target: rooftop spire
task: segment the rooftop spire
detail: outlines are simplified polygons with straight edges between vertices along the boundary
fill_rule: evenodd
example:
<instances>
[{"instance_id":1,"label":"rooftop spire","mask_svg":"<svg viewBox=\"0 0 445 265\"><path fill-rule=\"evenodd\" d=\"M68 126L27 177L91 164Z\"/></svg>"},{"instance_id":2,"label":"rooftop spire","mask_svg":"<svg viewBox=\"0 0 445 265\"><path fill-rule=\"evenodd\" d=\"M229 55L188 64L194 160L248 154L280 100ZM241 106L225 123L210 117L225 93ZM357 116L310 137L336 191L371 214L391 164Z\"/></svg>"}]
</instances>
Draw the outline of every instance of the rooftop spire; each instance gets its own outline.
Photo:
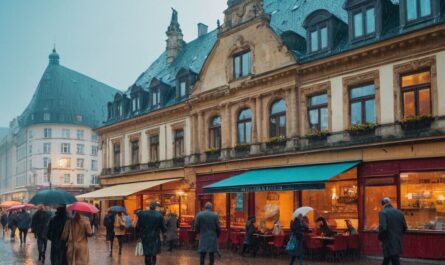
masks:
<instances>
[{"instance_id":1,"label":"rooftop spire","mask_svg":"<svg viewBox=\"0 0 445 265\"><path fill-rule=\"evenodd\" d=\"M59 63L59 59L60 59L59 55L56 51L56 47L55 42L53 48L51 55L50 53L49 58L49 64L51 64L58 65Z\"/></svg>"},{"instance_id":2,"label":"rooftop spire","mask_svg":"<svg viewBox=\"0 0 445 265\"><path fill-rule=\"evenodd\" d=\"M182 33L182 31L180 27L180 25L178 21L178 13L173 7L172 9L172 15L169 27L168 28L167 35L169 32L173 32Z\"/></svg>"},{"instance_id":3,"label":"rooftop spire","mask_svg":"<svg viewBox=\"0 0 445 265\"><path fill-rule=\"evenodd\" d=\"M172 15L170 24L166 33L167 37L168 37L167 41L167 45L166 49L167 53L167 62L168 64L172 63L179 53L184 45L182 30L181 31L180 25L178 21L178 13L173 7L172 10Z\"/></svg>"}]
</instances>

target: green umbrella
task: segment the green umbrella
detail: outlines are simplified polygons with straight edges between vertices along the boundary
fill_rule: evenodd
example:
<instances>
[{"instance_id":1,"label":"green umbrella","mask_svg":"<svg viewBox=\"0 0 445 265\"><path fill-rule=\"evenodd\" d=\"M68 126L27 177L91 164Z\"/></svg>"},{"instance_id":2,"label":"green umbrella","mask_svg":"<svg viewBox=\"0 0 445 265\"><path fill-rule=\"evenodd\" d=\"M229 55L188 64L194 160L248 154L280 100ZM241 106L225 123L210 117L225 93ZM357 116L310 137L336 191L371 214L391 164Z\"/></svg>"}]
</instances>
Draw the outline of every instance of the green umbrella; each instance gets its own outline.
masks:
<instances>
[{"instance_id":1,"label":"green umbrella","mask_svg":"<svg viewBox=\"0 0 445 265\"><path fill-rule=\"evenodd\" d=\"M48 190L44 190L37 193L29 202L30 203L35 205L42 204L47 206L56 205L64 205L71 204L75 202L77 202L76 198L71 194L63 190L57 189L50 189Z\"/></svg>"}]
</instances>

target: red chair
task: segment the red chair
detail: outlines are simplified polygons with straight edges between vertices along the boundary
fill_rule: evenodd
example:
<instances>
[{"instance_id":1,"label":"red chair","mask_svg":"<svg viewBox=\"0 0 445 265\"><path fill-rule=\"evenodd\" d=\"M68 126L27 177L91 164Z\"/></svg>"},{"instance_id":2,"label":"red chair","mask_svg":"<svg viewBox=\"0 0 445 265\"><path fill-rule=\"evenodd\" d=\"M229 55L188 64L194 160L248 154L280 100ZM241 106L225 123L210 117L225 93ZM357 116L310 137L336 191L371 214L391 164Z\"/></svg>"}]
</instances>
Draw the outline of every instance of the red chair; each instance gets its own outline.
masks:
<instances>
[{"instance_id":1,"label":"red chair","mask_svg":"<svg viewBox=\"0 0 445 265\"><path fill-rule=\"evenodd\" d=\"M229 234L227 230L221 230L220 234L218 238L219 247L222 248L223 248L227 247L229 239Z\"/></svg>"},{"instance_id":2,"label":"red chair","mask_svg":"<svg viewBox=\"0 0 445 265\"><path fill-rule=\"evenodd\" d=\"M304 236L305 240L306 241L304 241L307 252L309 255L311 259L312 259L321 252L321 251L323 247L322 241L317 239L313 239L310 234L305 234Z\"/></svg>"},{"instance_id":3,"label":"red chair","mask_svg":"<svg viewBox=\"0 0 445 265\"><path fill-rule=\"evenodd\" d=\"M348 252L350 252L352 257L360 257L360 242L359 235L349 235L348 238L347 242L348 246Z\"/></svg>"},{"instance_id":4,"label":"red chair","mask_svg":"<svg viewBox=\"0 0 445 265\"><path fill-rule=\"evenodd\" d=\"M182 245L183 245L187 247L188 247L188 239L187 230L184 229L180 229L179 232L179 240L181 244Z\"/></svg>"},{"instance_id":5,"label":"red chair","mask_svg":"<svg viewBox=\"0 0 445 265\"><path fill-rule=\"evenodd\" d=\"M240 250L241 244L240 233L236 231L231 231L230 234L230 243L232 250L238 251L239 248Z\"/></svg>"},{"instance_id":6,"label":"red chair","mask_svg":"<svg viewBox=\"0 0 445 265\"><path fill-rule=\"evenodd\" d=\"M285 244L285 235L276 235L274 238L274 240L270 242L268 242L268 245L272 248L276 250L276 256L278 256L280 255L280 251L284 248Z\"/></svg>"},{"instance_id":7,"label":"red chair","mask_svg":"<svg viewBox=\"0 0 445 265\"><path fill-rule=\"evenodd\" d=\"M335 238L334 243L332 244L327 245L327 248L328 252L326 258L326 260L340 261L343 260L348 249L348 237L343 235L336 235Z\"/></svg>"}]
</instances>

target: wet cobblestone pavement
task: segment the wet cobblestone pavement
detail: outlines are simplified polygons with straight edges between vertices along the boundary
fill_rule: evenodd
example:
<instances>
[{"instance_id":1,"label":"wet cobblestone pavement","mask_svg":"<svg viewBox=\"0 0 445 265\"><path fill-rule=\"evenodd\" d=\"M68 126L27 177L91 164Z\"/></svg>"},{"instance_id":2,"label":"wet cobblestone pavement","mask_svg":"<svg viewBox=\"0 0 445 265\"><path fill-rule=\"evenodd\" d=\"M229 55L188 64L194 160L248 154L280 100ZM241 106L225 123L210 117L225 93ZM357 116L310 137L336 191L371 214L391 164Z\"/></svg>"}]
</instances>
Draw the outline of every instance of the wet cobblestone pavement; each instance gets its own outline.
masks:
<instances>
[{"instance_id":1,"label":"wet cobblestone pavement","mask_svg":"<svg viewBox=\"0 0 445 265\"><path fill-rule=\"evenodd\" d=\"M134 243L129 243L124 246L122 256L118 256L116 251L112 258L108 256L107 246L104 237L99 237L89 239L90 259L90 265L138 265L143 264L143 257L134 257ZM27 245L20 246L19 240L12 242L7 239L0 239L0 265L33 265L42 264L37 262L36 242L31 233ZM216 258L215 265L221 265L225 264L232 265L288 265L287 254L280 258L262 256L254 258L246 257L242 257L235 253L229 250L223 251L221 259ZM158 265L199 265L199 259L197 253L193 250L180 249L173 252L164 251L158 258ZM362 259L358 261L334 262L323 262L305 261L305 265L339 264L370 265L380 265L381 261ZM402 262L402 265L424 265L426 264L415 262ZM50 242L48 242L47 259L45 264L50 264L49 258Z\"/></svg>"}]
</instances>

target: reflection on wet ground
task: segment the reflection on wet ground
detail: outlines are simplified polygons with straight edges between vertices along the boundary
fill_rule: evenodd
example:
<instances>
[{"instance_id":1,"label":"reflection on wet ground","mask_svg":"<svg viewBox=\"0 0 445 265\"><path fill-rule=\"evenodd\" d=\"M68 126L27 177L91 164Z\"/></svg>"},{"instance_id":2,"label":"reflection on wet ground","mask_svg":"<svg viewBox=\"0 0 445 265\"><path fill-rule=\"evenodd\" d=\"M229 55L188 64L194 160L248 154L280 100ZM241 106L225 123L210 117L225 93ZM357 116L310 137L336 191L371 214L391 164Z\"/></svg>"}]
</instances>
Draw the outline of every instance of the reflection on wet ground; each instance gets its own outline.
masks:
<instances>
[{"instance_id":1,"label":"reflection on wet ground","mask_svg":"<svg viewBox=\"0 0 445 265\"><path fill-rule=\"evenodd\" d=\"M130 243L125 245L123 251L122 256L118 256L116 251L112 258L108 256L109 252L104 237L99 237L89 239L90 261L90 265L138 265L143 264L143 257L134 257L134 251L135 243ZM7 239L0 239L0 265L35 265L39 264L37 260L36 242L31 233L27 245L21 246L18 240L12 243ZM228 250L223 252L221 259L216 258L215 264L220 265L226 264L231 265L285 265L289 264L287 255L278 258L270 257L262 257L250 258L242 257ZM199 264L199 260L197 252L193 250L180 249L173 252L164 252L159 256L157 265L195 265ZM337 264L372 265L380 265L381 261L362 259L359 261L350 261L333 263L321 262L305 261L305 265ZM48 247L46 264L50 264L49 256L50 244L48 241ZM403 265L425 265L417 262L412 263L402 262Z\"/></svg>"}]
</instances>

